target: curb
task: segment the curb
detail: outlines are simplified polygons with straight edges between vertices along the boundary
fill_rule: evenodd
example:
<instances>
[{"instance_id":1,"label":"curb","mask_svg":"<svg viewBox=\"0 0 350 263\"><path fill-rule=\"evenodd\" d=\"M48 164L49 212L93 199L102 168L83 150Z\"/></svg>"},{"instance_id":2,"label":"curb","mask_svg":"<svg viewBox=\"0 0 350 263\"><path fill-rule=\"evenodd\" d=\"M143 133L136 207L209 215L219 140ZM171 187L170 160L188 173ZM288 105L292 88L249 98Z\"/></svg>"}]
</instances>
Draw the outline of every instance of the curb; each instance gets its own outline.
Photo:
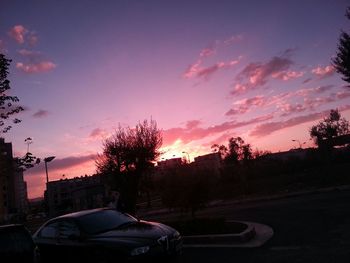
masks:
<instances>
[{"instance_id":1,"label":"curb","mask_svg":"<svg viewBox=\"0 0 350 263\"><path fill-rule=\"evenodd\" d=\"M237 222L245 224L249 227L241 233L237 234L204 235L184 236L183 237L184 242L183 247L186 248L249 248L255 248L260 247L266 243L270 239L271 239L274 233L273 229L269 226L253 222L229 221L227 222Z\"/></svg>"}]
</instances>

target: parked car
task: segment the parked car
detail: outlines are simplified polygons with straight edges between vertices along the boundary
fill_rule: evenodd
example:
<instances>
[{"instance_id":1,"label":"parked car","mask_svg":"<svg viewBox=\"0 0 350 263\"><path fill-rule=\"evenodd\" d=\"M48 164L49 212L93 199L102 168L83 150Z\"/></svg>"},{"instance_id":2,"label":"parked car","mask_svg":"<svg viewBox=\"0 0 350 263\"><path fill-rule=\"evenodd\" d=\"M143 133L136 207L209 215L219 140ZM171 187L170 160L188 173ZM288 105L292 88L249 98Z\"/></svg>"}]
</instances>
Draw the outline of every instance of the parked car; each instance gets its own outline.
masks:
<instances>
[{"instance_id":1,"label":"parked car","mask_svg":"<svg viewBox=\"0 0 350 263\"><path fill-rule=\"evenodd\" d=\"M107 262L113 259L113 262L120 262L117 260L126 260L143 258L148 257L155 258L161 256L175 257L182 252L182 238L178 231L164 224L139 220L127 214L119 212L113 209L105 208L87 210L64 215L50 220L40 227L33 236L34 240L40 249L41 257L44 262L51 262L55 260L64 262L68 260L78 262L88 261L95 262Z\"/></svg>"},{"instance_id":2,"label":"parked car","mask_svg":"<svg viewBox=\"0 0 350 263\"><path fill-rule=\"evenodd\" d=\"M22 262L35 263L39 262L39 253L38 249L33 240L31 235L27 229L22 225L17 224L15 225L6 225L0 226L0 256L1 262Z\"/></svg>"}]
</instances>

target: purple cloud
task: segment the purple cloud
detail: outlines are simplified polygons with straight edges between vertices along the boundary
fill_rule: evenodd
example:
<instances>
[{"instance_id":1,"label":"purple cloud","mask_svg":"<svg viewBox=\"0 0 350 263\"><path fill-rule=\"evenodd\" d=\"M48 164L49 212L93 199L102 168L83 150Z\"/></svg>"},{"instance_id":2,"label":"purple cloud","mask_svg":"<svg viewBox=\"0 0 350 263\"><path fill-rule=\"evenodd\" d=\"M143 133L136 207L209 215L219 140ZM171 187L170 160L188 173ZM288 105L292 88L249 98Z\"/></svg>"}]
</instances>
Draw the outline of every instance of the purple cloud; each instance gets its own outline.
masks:
<instances>
[{"instance_id":1,"label":"purple cloud","mask_svg":"<svg viewBox=\"0 0 350 263\"><path fill-rule=\"evenodd\" d=\"M226 116L230 116L239 114L243 114L249 111L251 107L255 106L259 106L261 107L267 104L267 99L263 96L256 96L251 98L241 100L234 103L234 104L236 107L231 109L227 112L225 114Z\"/></svg>"},{"instance_id":2,"label":"purple cloud","mask_svg":"<svg viewBox=\"0 0 350 263\"><path fill-rule=\"evenodd\" d=\"M52 172L61 170L73 167L78 166L85 163L90 162L96 159L97 155L93 154L88 154L90 155L80 156L74 156L63 158L57 158L53 160L55 161L50 162L50 171ZM44 170L45 170L43 161L40 164L30 169L25 173L29 175L39 174L43 174Z\"/></svg>"},{"instance_id":3,"label":"purple cloud","mask_svg":"<svg viewBox=\"0 0 350 263\"><path fill-rule=\"evenodd\" d=\"M189 120L191 121L187 121L186 124L186 128L190 130L195 128L199 128L198 127L201 123L201 121L199 120Z\"/></svg>"},{"instance_id":4,"label":"purple cloud","mask_svg":"<svg viewBox=\"0 0 350 263\"><path fill-rule=\"evenodd\" d=\"M42 62L35 63L31 63L27 64L20 62L17 63L16 66L17 69L21 70L21 71L29 74L40 73L48 72L56 68L56 64L50 61L40 61Z\"/></svg>"},{"instance_id":5,"label":"purple cloud","mask_svg":"<svg viewBox=\"0 0 350 263\"><path fill-rule=\"evenodd\" d=\"M41 54L41 52L40 51L36 51L25 49L22 49L18 50L18 53L23 56L26 57L34 58L38 58Z\"/></svg>"},{"instance_id":6,"label":"purple cloud","mask_svg":"<svg viewBox=\"0 0 350 263\"><path fill-rule=\"evenodd\" d=\"M25 40L25 36L28 32L28 30L22 25L15 25L10 29L9 33L8 33L10 37L14 39L18 44L23 44Z\"/></svg>"},{"instance_id":7,"label":"purple cloud","mask_svg":"<svg viewBox=\"0 0 350 263\"><path fill-rule=\"evenodd\" d=\"M205 138L205 137L214 135L231 130L242 127L261 122L269 120L273 118L273 114L270 114L261 116L245 121L238 122L234 121L225 122L221 124L212 126L205 128L198 128L200 127L192 128L194 127L188 128L189 127L184 128L180 127L168 129L163 131L163 137L165 145L170 145L176 141L176 140L180 140L184 142L184 143L188 143L195 140L199 140Z\"/></svg>"},{"instance_id":8,"label":"purple cloud","mask_svg":"<svg viewBox=\"0 0 350 263\"><path fill-rule=\"evenodd\" d=\"M96 129L92 130L89 136L89 137L93 139L97 139L102 137L106 135L106 134L105 130L104 130L100 128L94 128Z\"/></svg>"},{"instance_id":9,"label":"purple cloud","mask_svg":"<svg viewBox=\"0 0 350 263\"><path fill-rule=\"evenodd\" d=\"M311 70L312 73L321 79L326 78L332 76L335 72L335 68L331 65L323 67L319 66Z\"/></svg>"},{"instance_id":10,"label":"purple cloud","mask_svg":"<svg viewBox=\"0 0 350 263\"><path fill-rule=\"evenodd\" d=\"M232 95L243 93L255 89L262 87L267 83L270 78L281 78L285 80L301 76L302 73L298 72L288 71L288 70L293 63L293 61L285 55L291 52L284 52L283 56L276 56L271 59L266 63L254 62L249 64L237 75L236 79L237 83L235 84L234 89L231 93Z\"/></svg>"},{"instance_id":11,"label":"purple cloud","mask_svg":"<svg viewBox=\"0 0 350 263\"><path fill-rule=\"evenodd\" d=\"M187 69L183 75L186 78L190 78L194 77L201 78L208 80L212 74L213 75L216 72L222 69L227 69L237 64L241 58L240 56L238 59L229 61L227 62L219 62L211 66L207 67L201 67L201 65L202 61L200 60L196 63L192 65Z\"/></svg>"},{"instance_id":12,"label":"purple cloud","mask_svg":"<svg viewBox=\"0 0 350 263\"><path fill-rule=\"evenodd\" d=\"M49 114L50 113L46 110L39 110L32 115L34 118L43 118L48 116Z\"/></svg>"},{"instance_id":13,"label":"purple cloud","mask_svg":"<svg viewBox=\"0 0 350 263\"><path fill-rule=\"evenodd\" d=\"M295 117L284 121L271 122L262 124L255 127L253 131L249 134L251 135L249 136L262 137L266 136L276 131L287 128L299 125L307 122L314 121L320 119L328 114L330 110L326 110L324 111L310 114L302 116ZM350 109L350 105L346 105L338 109L342 111Z\"/></svg>"}]
</instances>

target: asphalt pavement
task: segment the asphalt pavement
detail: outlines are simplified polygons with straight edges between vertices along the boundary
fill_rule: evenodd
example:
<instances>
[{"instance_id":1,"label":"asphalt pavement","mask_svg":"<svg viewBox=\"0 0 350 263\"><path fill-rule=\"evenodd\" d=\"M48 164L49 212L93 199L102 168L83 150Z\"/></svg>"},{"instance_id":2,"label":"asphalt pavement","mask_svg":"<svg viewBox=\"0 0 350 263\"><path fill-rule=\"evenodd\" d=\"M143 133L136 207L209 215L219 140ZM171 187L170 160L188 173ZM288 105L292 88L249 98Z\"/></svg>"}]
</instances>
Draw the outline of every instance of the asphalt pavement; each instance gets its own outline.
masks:
<instances>
[{"instance_id":1,"label":"asphalt pavement","mask_svg":"<svg viewBox=\"0 0 350 263\"><path fill-rule=\"evenodd\" d=\"M350 263L350 190L338 190L304 195L272 200L259 201L240 204L235 203L230 205L211 207L200 212L197 216L216 217L224 217L228 220L233 220L257 222L271 226L274 231L274 237L263 246L258 248L229 248L225 247L205 248L185 248L180 262L258 262L309 262L322 262L326 263L341 262Z\"/></svg>"}]
</instances>

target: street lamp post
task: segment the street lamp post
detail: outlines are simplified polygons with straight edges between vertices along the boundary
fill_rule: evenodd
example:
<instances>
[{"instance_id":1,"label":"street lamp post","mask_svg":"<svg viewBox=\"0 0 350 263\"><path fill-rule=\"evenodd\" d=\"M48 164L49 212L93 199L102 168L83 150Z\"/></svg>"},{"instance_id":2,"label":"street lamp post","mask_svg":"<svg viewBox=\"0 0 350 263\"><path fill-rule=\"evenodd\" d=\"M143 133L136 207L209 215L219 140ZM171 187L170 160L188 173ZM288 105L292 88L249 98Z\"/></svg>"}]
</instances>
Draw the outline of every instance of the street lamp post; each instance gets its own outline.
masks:
<instances>
[{"instance_id":1,"label":"street lamp post","mask_svg":"<svg viewBox=\"0 0 350 263\"><path fill-rule=\"evenodd\" d=\"M49 187L48 182L49 184L48 172L47 163L52 161L55 157L56 156L52 156L44 158L45 167L46 175L46 194L45 198L46 200L46 204L47 214L50 215L50 205L49 198L50 200L49 193Z\"/></svg>"},{"instance_id":2,"label":"street lamp post","mask_svg":"<svg viewBox=\"0 0 350 263\"><path fill-rule=\"evenodd\" d=\"M47 163L52 161L55 157L56 156L52 156L44 158L45 167L46 175L46 183L47 183L49 182L48 173Z\"/></svg>"}]
</instances>

